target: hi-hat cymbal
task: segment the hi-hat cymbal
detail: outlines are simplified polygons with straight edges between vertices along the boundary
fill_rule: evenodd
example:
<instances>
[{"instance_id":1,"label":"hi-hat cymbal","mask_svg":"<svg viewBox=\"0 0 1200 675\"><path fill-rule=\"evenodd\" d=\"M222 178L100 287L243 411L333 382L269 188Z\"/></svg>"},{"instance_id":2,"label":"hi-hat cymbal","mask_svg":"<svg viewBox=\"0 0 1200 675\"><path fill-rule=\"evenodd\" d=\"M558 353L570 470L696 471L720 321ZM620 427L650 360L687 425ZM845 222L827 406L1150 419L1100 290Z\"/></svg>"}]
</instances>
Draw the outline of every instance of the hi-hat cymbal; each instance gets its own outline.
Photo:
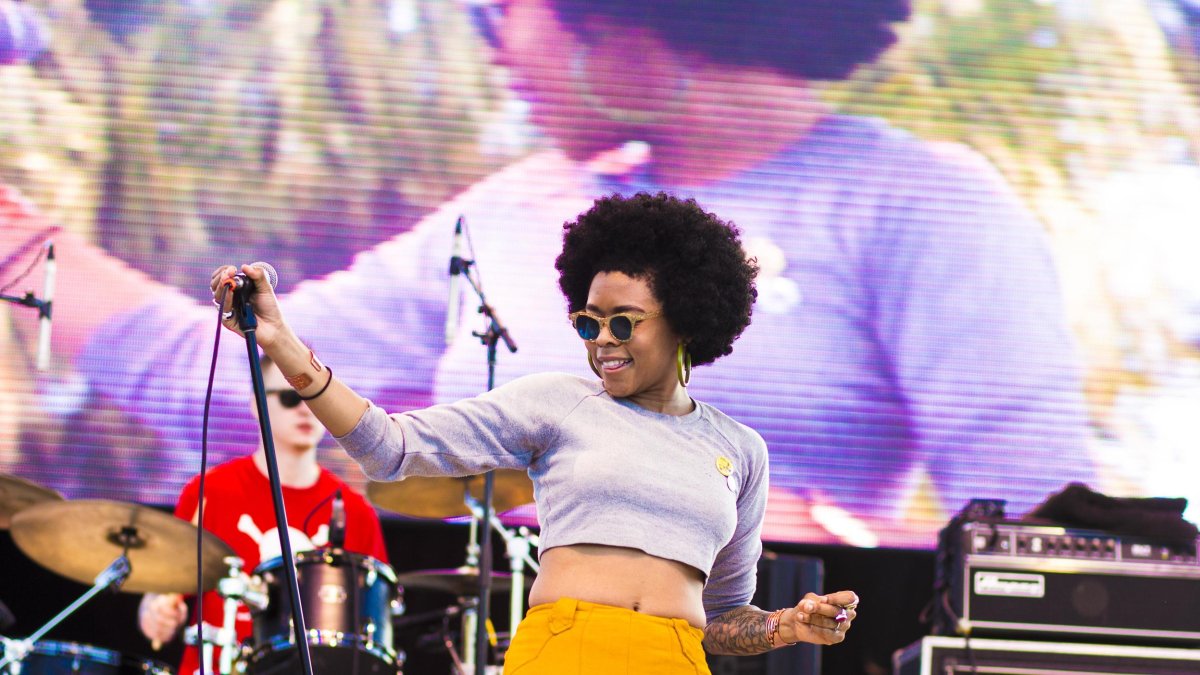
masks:
<instances>
[{"instance_id":1,"label":"hi-hat cymbal","mask_svg":"<svg viewBox=\"0 0 1200 675\"><path fill-rule=\"evenodd\" d=\"M412 476L396 482L371 482L367 489L367 496L372 503L384 509L404 515L422 518L448 518L472 515L464 499L468 486L472 497L481 501L483 492L483 475L462 478ZM524 471L508 469L494 470L493 508L495 512L502 512L534 501L532 483Z\"/></svg>"},{"instance_id":2,"label":"hi-hat cymbal","mask_svg":"<svg viewBox=\"0 0 1200 675\"><path fill-rule=\"evenodd\" d=\"M442 591L457 596L473 596L478 594L479 574L478 569L473 567L460 567L453 569L444 569L422 570L400 574L397 574L397 584L406 589L422 589ZM491 592L508 592L512 587L512 574L493 572L491 583ZM526 576L524 585L528 586L532 580Z\"/></svg>"},{"instance_id":3,"label":"hi-hat cymbal","mask_svg":"<svg viewBox=\"0 0 1200 675\"><path fill-rule=\"evenodd\" d=\"M26 508L45 501L63 501L63 496L57 492L13 475L5 474L0 474L0 529L9 529L13 515Z\"/></svg>"},{"instance_id":4,"label":"hi-hat cymbal","mask_svg":"<svg viewBox=\"0 0 1200 675\"><path fill-rule=\"evenodd\" d=\"M50 570L81 583L91 585L97 575L126 549L132 572L120 590L141 593L194 592L196 585L196 527L170 514L137 504L103 500L78 500L57 502L46 502L24 509L13 517L11 530L14 542L31 559ZM212 589L228 569L222 560L233 553L227 545L209 532L203 532L204 589Z\"/></svg>"}]
</instances>

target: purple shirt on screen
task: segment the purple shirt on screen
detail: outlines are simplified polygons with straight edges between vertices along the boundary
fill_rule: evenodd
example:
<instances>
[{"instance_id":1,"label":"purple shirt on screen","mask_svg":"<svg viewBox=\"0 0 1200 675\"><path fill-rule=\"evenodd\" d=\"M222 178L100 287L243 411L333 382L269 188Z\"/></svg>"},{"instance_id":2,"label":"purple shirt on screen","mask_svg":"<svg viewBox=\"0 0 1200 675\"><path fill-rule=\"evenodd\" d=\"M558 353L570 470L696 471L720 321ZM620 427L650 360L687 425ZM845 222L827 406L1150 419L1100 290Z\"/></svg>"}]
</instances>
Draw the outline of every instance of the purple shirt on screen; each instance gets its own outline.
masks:
<instances>
[{"instance_id":1,"label":"purple shirt on screen","mask_svg":"<svg viewBox=\"0 0 1200 675\"><path fill-rule=\"evenodd\" d=\"M288 288L286 270L281 270L284 315L340 377L386 409L428 400L449 401L481 393L486 385L485 352L470 332L482 328L467 297L458 338L450 348L443 341L451 237L457 216L465 216L485 290L521 348L499 356L498 384L535 371L563 371L588 376L584 350L569 326L553 263L561 247L561 228L604 193L662 190L695 198L704 208L738 224L747 248L762 266L753 322L729 356L694 372L690 389L697 397L761 433L770 449L772 488L837 505L869 524L886 546L889 525L925 491L950 515L972 497L1007 498L1010 514L1021 514L1068 480L1092 481L1080 373L1044 231L989 164L963 146L924 142L874 119L830 116L805 137L771 159L724 181L683 190L653 183L644 165L616 175L570 161L554 150L534 155L480 182L426 218L412 231L359 255L350 269ZM115 321L94 337L80 362L92 385L162 433L169 450L196 449L214 310L177 295ZM217 390L217 442L230 453L254 441L243 347L226 347ZM115 362L106 355L119 344L128 358Z\"/></svg>"}]
</instances>

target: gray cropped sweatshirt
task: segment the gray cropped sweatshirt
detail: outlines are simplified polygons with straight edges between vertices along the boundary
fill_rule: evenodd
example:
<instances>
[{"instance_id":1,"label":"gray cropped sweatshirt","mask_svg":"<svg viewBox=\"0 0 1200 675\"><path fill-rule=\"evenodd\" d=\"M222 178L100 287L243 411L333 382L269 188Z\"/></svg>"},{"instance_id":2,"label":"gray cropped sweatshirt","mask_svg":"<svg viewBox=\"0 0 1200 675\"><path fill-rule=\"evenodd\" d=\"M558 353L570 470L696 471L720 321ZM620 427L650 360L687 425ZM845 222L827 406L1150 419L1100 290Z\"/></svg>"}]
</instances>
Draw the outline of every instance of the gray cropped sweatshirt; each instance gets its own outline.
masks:
<instances>
[{"instance_id":1,"label":"gray cropped sweatshirt","mask_svg":"<svg viewBox=\"0 0 1200 675\"><path fill-rule=\"evenodd\" d=\"M708 620L749 602L754 592L768 482L766 444L756 432L702 402L684 417L655 413L608 395L601 383L557 372L525 376L474 398L390 416L372 404L354 429L337 441L374 480L399 480L409 476L468 476L498 468L525 469L531 478L541 527L540 551L571 544L598 544L633 548L696 568L707 577L703 600Z\"/></svg>"}]
</instances>

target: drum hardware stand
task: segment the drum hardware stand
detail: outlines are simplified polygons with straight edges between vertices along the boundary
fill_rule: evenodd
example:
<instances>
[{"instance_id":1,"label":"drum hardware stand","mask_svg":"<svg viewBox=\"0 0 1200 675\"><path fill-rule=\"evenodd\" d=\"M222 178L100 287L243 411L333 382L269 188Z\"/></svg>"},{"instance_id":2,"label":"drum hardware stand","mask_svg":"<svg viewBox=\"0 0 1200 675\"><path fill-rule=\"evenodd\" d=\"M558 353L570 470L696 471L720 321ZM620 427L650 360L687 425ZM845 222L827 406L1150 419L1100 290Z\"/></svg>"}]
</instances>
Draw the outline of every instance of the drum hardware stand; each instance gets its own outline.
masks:
<instances>
[{"instance_id":1,"label":"drum hardware stand","mask_svg":"<svg viewBox=\"0 0 1200 675\"><path fill-rule=\"evenodd\" d=\"M244 560L235 556L229 556L223 560L229 567L228 575L218 582L217 592L223 599L223 624L219 627L203 622L202 637L197 640L195 626L189 626L185 631L185 642L190 645L200 645L203 661L207 670L224 675L232 675L234 662L241 646L237 640L236 621L239 603L261 610L267 606L267 595L255 587L250 578L243 571ZM216 670L212 669L213 651L216 646L222 649L221 656Z\"/></svg>"},{"instance_id":2,"label":"drum hardware stand","mask_svg":"<svg viewBox=\"0 0 1200 675\"><path fill-rule=\"evenodd\" d=\"M488 644L487 620L490 615L491 568L493 564L491 540L488 528L484 527L480 533L472 521L472 541L479 537L479 563L476 567L487 572L479 574L478 609L472 614L464 613L464 655L474 651L475 675L484 675L487 670L487 649L474 650L474 645ZM451 258L450 276L462 275L479 298L478 312L488 318L488 327L484 332L472 332L487 349L487 391L494 389L497 345L502 339L510 353L515 353L518 347L492 306L488 302L476 275L470 273L476 261L464 259L457 254ZM494 474L490 471L484 474L484 485L479 522L490 522L492 517L492 504L494 485ZM474 623L473 638L467 637L468 622ZM477 617L484 617L482 622Z\"/></svg>"},{"instance_id":3,"label":"drum hardware stand","mask_svg":"<svg viewBox=\"0 0 1200 675\"><path fill-rule=\"evenodd\" d=\"M458 602L462 617L463 656L459 657L449 630L449 622L453 613L446 611L443 621L443 641L455 669L455 675L469 675L466 664L475 662L474 631L477 619L477 611L478 599L473 597L459 597ZM484 654L487 650L482 650Z\"/></svg>"},{"instance_id":4,"label":"drum hardware stand","mask_svg":"<svg viewBox=\"0 0 1200 675\"><path fill-rule=\"evenodd\" d=\"M192 624L187 626L183 632L184 645L199 647L200 659L204 672L213 673L217 672L213 667L213 650L219 639L219 628L207 622L202 622L202 637L198 639L196 625Z\"/></svg>"},{"instance_id":5,"label":"drum hardware stand","mask_svg":"<svg viewBox=\"0 0 1200 675\"><path fill-rule=\"evenodd\" d=\"M482 639L479 635L478 624L479 607L478 598L459 598L459 601L462 606L462 651L461 660L451 644L447 646L459 674L466 675L467 671L464 664L477 664L476 644L486 643L486 627L485 625ZM470 521L466 560L464 568L477 571L477 578L483 578L478 574L480 559L479 515L475 513ZM465 499L470 504L474 502L467 489L464 489ZM485 489L490 486L491 473L489 472Z\"/></svg>"},{"instance_id":6,"label":"drum hardware stand","mask_svg":"<svg viewBox=\"0 0 1200 675\"><path fill-rule=\"evenodd\" d=\"M535 573L540 571L540 565L530 556L530 545L538 546L538 536L525 527L520 527L515 534L508 528L493 514L490 520L492 528L503 538L506 544L506 555L510 561L511 580L510 603L510 637L515 635L518 626L524 615L525 577L526 566ZM478 502L468 493L465 497L466 504L474 516L471 527L476 527L476 523L482 520L482 509Z\"/></svg>"},{"instance_id":7,"label":"drum hardware stand","mask_svg":"<svg viewBox=\"0 0 1200 675\"><path fill-rule=\"evenodd\" d=\"M218 582L218 593L223 599L223 620L221 628L217 632L215 644L222 648L219 669L220 675L231 675L235 656L239 647L236 629L236 618L239 604L242 603L260 610L267 606L267 596L260 590L253 588L248 576L243 573L244 560L235 556L225 557L224 561L229 567L229 575ZM206 645L207 649L211 650L211 645Z\"/></svg>"},{"instance_id":8,"label":"drum hardware stand","mask_svg":"<svg viewBox=\"0 0 1200 675\"><path fill-rule=\"evenodd\" d=\"M490 644L486 615L482 625L478 618L481 614L478 596L460 596L458 600L462 617L462 655L458 654L450 641L446 645L459 675L466 675L467 671L465 664L476 664L480 654L486 663L487 648L478 646ZM473 514L470 522L466 562L458 571L469 573L474 573L478 578L482 576L480 562L480 529L482 505L470 495L469 489L464 489L464 501ZM490 578L487 585L490 592ZM498 522L493 514L493 521Z\"/></svg>"},{"instance_id":9,"label":"drum hardware stand","mask_svg":"<svg viewBox=\"0 0 1200 675\"><path fill-rule=\"evenodd\" d=\"M30 652L38 640L96 595L107 588L119 589L131 572L130 562L126 554L131 545L137 543L137 532L135 527L127 526L122 528L120 533L112 534L109 538L116 537L125 545L126 552L117 557L110 565L97 576L92 587L76 600L31 635L21 640L4 640L5 652L6 656L0 661L0 671L14 663L14 675L20 672L20 663Z\"/></svg>"},{"instance_id":10,"label":"drum hardware stand","mask_svg":"<svg viewBox=\"0 0 1200 675\"><path fill-rule=\"evenodd\" d=\"M314 675L300 595L294 556L288 534L290 530L287 521L275 449L271 432L260 359L256 338L257 321L250 299L253 291L251 286L233 289L232 308L245 338L263 445L271 490L281 554L291 611L295 642L304 675Z\"/></svg>"},{"instance_id":11,"label":"drum hardware stand","mask_svg":"<svg viewBox=\"0 0 1200 675\"><path fill-rule=\"evenodd\" d=\"M525 589L525 574L524 569L527 565L534 573L540 572L540 564L530 556L530 546L536 547L540 546L540 538L526 527L521 526L515 535L510 532L500 531L505 539L512 577L512 587L510 599L510 624L509 633L510 641L516 635L519 624L524 615Z\"/></svg>"}]
</instances>

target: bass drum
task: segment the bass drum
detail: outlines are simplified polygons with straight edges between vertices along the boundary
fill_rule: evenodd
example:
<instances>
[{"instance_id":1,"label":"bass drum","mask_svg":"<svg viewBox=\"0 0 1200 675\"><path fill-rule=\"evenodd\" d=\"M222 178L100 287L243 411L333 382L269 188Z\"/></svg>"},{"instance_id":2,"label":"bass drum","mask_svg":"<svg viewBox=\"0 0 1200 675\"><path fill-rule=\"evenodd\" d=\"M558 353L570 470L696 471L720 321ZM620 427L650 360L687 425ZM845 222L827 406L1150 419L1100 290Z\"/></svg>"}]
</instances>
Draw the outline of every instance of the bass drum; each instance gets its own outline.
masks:
<instances>
[{"instance_id":1,"label":"bass drum","mask_svg":"<svg viewBox=\"0 0 1200 675\"><path fill-rule=\"evenodd\" d=\"M71 674L94 675L174 675L173 669L159 662L124 657L118 652L84 644L43 640L36 643L30 653L18 664L10 664L4 673L26 675L67 675Z\"/></svg>"},{"instance_id":2,"label":"bass drum","mask_svg":"<svg viewBox=\"0 0 1200 675\"><path fill-rule=\"evenodd\" d=\"M392 610L400 605L396 577L390 566L371 557L335 549L303 551L295 555L297 579L314 672L354 675L397 675L405 657L393 648ZM269 675L300 672L300 658L295 646L290 606L281 556L259 564L254 573L267 589L267 602L263 609L251 608L254 638L245 651L245 672L249 675Z\"/></svg>"}]
</instances>

